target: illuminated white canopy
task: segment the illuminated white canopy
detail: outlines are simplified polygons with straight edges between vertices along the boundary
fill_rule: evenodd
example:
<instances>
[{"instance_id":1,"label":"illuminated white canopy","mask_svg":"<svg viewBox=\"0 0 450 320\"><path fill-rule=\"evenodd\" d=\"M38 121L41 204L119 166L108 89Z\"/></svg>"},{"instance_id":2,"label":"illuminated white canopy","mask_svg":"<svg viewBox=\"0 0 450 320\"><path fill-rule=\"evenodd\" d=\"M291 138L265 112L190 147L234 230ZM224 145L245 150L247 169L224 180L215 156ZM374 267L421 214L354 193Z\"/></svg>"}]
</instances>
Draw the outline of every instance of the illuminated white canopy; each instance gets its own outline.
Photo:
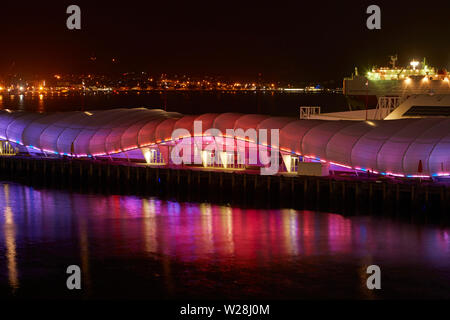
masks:
<instances>
[{"instance_id":1,"label":"illuminated white canopy","mask_svg":"<svg viewBox=\"0 0 450 320\"><path fill-rule=\"evenodd\" d=\"M279 144L282 152L306 156L311 158L356 168L362 168L382 173L417 174L420 161L424 174L437 174L450 172L450 118L422 118L381 121L354 121L300 120L292 118L233 113L193 115L183 115L156 109L137 108L135 109L118 109L84 112L80 111L53 113L36 113L0 111L0 139L6 140L46 152L78 156L95 156L116 154L171 140L173 129L182 128L193 134L194 121L202 121L203 132L210 128L217 128L225 135L227 129L279 129Z\"/></svg>"}]
</instances>

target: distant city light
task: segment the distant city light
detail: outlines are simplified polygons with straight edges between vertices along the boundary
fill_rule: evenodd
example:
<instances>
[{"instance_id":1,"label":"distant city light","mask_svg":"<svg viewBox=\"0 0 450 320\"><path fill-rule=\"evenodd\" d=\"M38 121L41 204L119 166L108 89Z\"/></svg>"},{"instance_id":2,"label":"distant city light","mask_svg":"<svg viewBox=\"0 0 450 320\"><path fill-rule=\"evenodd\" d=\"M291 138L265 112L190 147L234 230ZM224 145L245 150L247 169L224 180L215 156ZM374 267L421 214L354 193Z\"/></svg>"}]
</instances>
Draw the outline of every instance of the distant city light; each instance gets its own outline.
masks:
<instances>
[{"instance_id":1,"label":"distant city light","mask_svg":"<svg viewBox=\"0 0 450 320\"><path fill-rule=\"evenodd\" d=\"M163 74L159 77L149 77L146 72L144 77L141 73L123 73L120 78L111 77L103 74L63 74L59 73L51 75L54 80L47 83L43 79L38 82L34 79L21 79L19 84L13 81L10 83L2 83L0 90L7 91L12 94L26 94L35 92L39 94L63 94L75 92L84 94L89 93L95 94L101 92L111 92L116 94L133 92L137 94L144 92L156 90L199 90L240 91L281 91L288 89L287 91L301 91L308 92L331 91L341 90L338 88L330 89L320 85L296 87L295 85L287 84L282 85L273 81L261 82L227 81L208 76L201 78L175 75L173 79L166 74Z\"/></svg>"}]
</instances>

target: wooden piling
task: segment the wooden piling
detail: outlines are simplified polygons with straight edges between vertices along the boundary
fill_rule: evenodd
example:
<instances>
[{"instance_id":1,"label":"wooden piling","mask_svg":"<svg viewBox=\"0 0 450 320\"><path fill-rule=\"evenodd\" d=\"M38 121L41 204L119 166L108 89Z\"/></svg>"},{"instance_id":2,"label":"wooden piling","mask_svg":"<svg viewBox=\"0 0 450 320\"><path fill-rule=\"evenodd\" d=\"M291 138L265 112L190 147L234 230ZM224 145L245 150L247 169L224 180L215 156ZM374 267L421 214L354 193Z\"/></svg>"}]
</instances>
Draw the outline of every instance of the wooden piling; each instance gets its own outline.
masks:
<instances>
[{"instance_id":1,"label":"wooden piling","mask_svg":"<svg viewBox=\"0 0 450 320\"><path fill-rule=\"evenodd\" d=\"M76 186L80 191L91 186L98 192L105 186L114 190L130 192L156 192L160 194L170 193L176 190L183 199L190 199L192 194L200 193L207 189L206 195L213 201L224 197L227 202L238 203L247 199L255 199L257 205L267 201L273 206L286 206L318 210L356 211L393 213L405 209L408 213L419 212L426 212L428 218L434 218L428 214L441 211L447 216L449 207L448 187L444 185L436 185L426 181L419 182L412 180L405 182L394 180L387 182L357 181L349 179L338 181L333 178L297 176L262 176L231 172L191 170L184 168L174 169L129 164L72 159L66 160L4 157L0 157L0 174L3 179L26 179L27 183L39 183L39 185L55 187L67 187ZM209 188L202 188L201 183L206 181L206 174ZM124 190L123 186L128 184L131 189Z\"/></svg>"}]
</instances>

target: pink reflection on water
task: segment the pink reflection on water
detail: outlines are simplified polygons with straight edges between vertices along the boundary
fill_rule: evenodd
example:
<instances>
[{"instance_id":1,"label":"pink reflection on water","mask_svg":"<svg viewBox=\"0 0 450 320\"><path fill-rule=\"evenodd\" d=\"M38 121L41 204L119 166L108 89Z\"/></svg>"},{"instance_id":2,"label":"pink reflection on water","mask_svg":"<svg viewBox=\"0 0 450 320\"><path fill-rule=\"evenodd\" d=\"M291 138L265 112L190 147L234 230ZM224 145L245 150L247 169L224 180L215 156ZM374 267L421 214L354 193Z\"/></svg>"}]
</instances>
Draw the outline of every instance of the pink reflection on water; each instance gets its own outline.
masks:
<instances>
[{"instance_id":1,"label":"pink reflection on water","mask_svg":"<svg viewBox=\"0 0 450 320\"><path fill-rule=\"evenodd\" d=\"M340 215L307 211L246 209L202 203L180 203L152 198L112 195L91 195L34 189L21 186L0 184L0 200L9 208L0 220L0 252L16 252L2 257L13 266L9 274L14 283L21 283L21 248L27 245L64 248L74 246L84 268L89 269L92 260L119 259L132 263L137 257L161 261L161 273L166 275L167 287L172 287L173 262L194 266L196 270L212 269L226 271L237 266L245 270L257 270L262 267L291 266L296 272L322 260L324 266L337 257L344 261L356 261L360 267L373 263L405 263L426 264L436 269L445 270L450 267L450 229L411 225L370 217L345 217ZM13 223L14 233L6 231ZM363 268L360 276L365 276Z\"/></svg>"},{"instance_id":2,"label":"pink reflection on water","mask_svg":"<svg viewBox=\"0 0 450 320\"><path fill-rule=\"evenodd\" d=\"M352 224L350 219L344 217L339 215L334 214L330 214L328 217L328 238L329 250L332 252L341 252L345 253L351 250L352 240Z\"/></svg>"},{"instance_id":3,"label":"pink reflection on water","mask_svg":"<svg viewBox=\"0 0 450 320\"><path fill-rule=\"evenodd\" d=\"M383 252L392 255L397 253L399 245L409 248L411 236L420 237L414 240L424 246L422 250L429 251L428 245L438 246L442 249L448 249L448 232L415 234L414 227L401 227L391 223L382 227L370 219L354 219L335 214L324 214L308 211L242 209L208 204L182 203L124 196L109 196L95 201L91 204L97 207L95 215L97 220L95 228L95 238L108 238L110 249L114 254L131 254L168 255L187 262L205 259L229 259L252 265L264 264L275 259L290 259L301 256L306 257L319 254L366 254L380 251L378 243L384 243ZM74 205L75 212L79 202L75 200ZM434 239L422 238L433 235Z\"/></svg>"}]
</instances>

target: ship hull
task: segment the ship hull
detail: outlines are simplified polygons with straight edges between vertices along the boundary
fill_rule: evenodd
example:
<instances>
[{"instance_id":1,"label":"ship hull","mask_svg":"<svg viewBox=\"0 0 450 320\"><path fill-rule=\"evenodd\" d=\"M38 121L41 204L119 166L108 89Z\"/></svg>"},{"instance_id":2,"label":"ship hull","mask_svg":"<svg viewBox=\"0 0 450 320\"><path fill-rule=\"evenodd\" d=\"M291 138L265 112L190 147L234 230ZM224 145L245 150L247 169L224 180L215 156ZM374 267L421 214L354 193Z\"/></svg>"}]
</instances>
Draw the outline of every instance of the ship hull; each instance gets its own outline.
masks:
<instances>
[{"instance_id":1,"label":"ship hull","mask_svg":"<svg viewBox=\"0 0 450 320\"><path fill-rule=\"evenodd\" d=\"M450 94L450 85L449 81L439 80L419 79L397 80L368 80L364 77L359 76L349 79L344 79L343 88L343 92L346 97L350 107L360 109L366 107L366 97L368 97L368 107L373 109L377 104L377 98L384 96L394 96L406 98L412 95L425 94Z\"/></svg>"},{"instance_id":2,"label":"ship hull","mask_svg":"<svg viewBox=\"0 0 450 320\"><path fill-rule=\"evenodd\" d=\"M368 109L375 108L378 100L376 95L347 95L345 96L349 110L360 110L368 108Z\"/></svg>"}]
</instances>

